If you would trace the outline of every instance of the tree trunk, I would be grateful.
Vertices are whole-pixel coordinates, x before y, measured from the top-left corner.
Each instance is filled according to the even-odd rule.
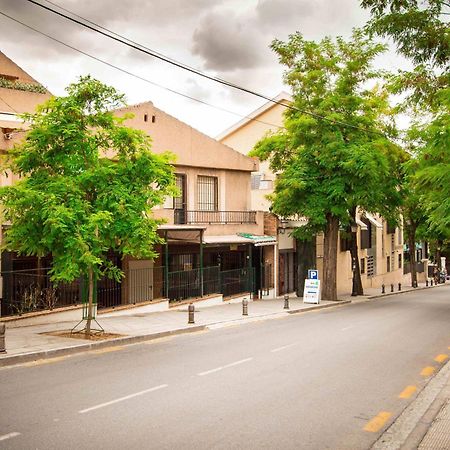
[[[357,231],[351,232],[351,236],[350,251],[352,262],[352,283],[354,283],[354,289],[352,284],[352,295],[354,290],[355,295],[364,295],[361,277],[359,257],[358,252],[357,235]],[[356,207],[351,209],[351,218],[354,224],[356,224]]]
[[[417,284],[417,279],[416,260],[415,241],[416,227],[414,223],[410,223],[408,227],[408,244],[410,256],[411,280],[411,286],[416,288]]]
[[[435,260],[435,262],[439,271],[443,270],[442,269],[441,252],[441,251],[443,244],[443,240],[439,239],[438,239],[436,243]]]
[[[92,268],[89,268],[88,273],[88,311],[86,327],[86,331],[85,333],[89,336],[91,332],[91,325],[93,313],[93,289],[94,283],[93,276],[93,272]]]
[[[352,276],[355,287],[355,291],[356,295],[364,295],[361,277],[360,268],[359,258],[358,253],[357,236],[357,232],[351,232],[351,239],[350,252],[352,260],[352,267],[353,271]],[[352,292],[353,294],[353,287]]]
[[[329,301],[337,301],[337,284],[336,280],[337,272],[337,248],[338,240],[339,222],[338,218],[329,213],[327,216],[327,222],[324,234],[324,249],[323,272],[323,282],[322,299]]]

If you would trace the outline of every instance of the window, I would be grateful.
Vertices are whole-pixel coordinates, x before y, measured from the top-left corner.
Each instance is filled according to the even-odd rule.
[[[218,211],[218,178],[209,176],[198,176],[197,184],[198,190],[198,209],[201,211]]]
[[[399,254],[398,257],[398,268],[401,269],[402,267],[402,254]]]
[[[186,188],[185,190],[186,182],[186,175],[184,174],[177,174],[179,173],[175,174],[175,183],[180,192],[180,195],[176,197],[173,197],[173,209],[185,209],[186,198],[185,194]]]
[[[360,273],[363,274],[365,273],[365,258],[361,258],[360,261]]]
[[[362,249],[366,249],[371,248],[371,238],[372,226],[371,222],[367,219],[365,218],[360,219],[366,224],[367,228],[367,230],[360,230],[360,248]]]
[[[391,260],[390,256],[387,256],[387,272],[390,272],[391,271],[391,267],[390,264]]]

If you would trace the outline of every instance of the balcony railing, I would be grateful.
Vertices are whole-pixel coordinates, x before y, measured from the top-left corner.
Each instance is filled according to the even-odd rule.
[[[174,223],[177,224],[256,224],[256,211],[211,211],[189,210],[174,210]]]

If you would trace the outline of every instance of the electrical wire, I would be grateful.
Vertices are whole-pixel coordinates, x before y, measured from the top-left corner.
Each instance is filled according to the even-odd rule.
[[[326,121],[334,125],[339,125],[344,127],[356,129],[363,132],[386,136],[378,130],[371,130],[364,128],[338,120],[328,118],[322,115],[309,111],[303,110],[292,105],[289,105],[252,90],[221,79],[216,77],[211,76],[197,69],[188,66],[151,49],[149,49],[116,33],[114,33],[105,27],[101,27],[93,22],[88,20],[81,16],[75,15],[82,20],[78,20],[63,13],[40,3],[34,0],[26,0],[26,1],[90,30],[123,44],[138,51],[163,61],[174,66],[210,80],[235,89],[266,100],[267,101],[315,118],[321,120]],[[66,9],[70,14],[75,14]]]
[[[86,56],[96,61],[106,65],[121,72],[159,88],[193,101],[197,102],[215,109],[234,115],[238,117],[247,119],[251,121],[255,121],[269,126],[281,129],[284,127],[247,116],[207,102],[196,98],[162,85],[115,65],[66,43],[31,26],[7,14],[0,11],[0,15],[1,15],[21,25],[26,28],[31,30],[68,48]]]

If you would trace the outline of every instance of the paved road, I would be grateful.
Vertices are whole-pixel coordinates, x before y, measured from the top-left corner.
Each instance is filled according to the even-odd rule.
[[[73,449],[78,448],[125,449],[347,449],[367,449],[412,400],[445,358],[433,358],[450,353],[450,286],[439,288],[299,315],[240,326],[228,327],[146,343],[108,349],[0,369],[0,449]]]

